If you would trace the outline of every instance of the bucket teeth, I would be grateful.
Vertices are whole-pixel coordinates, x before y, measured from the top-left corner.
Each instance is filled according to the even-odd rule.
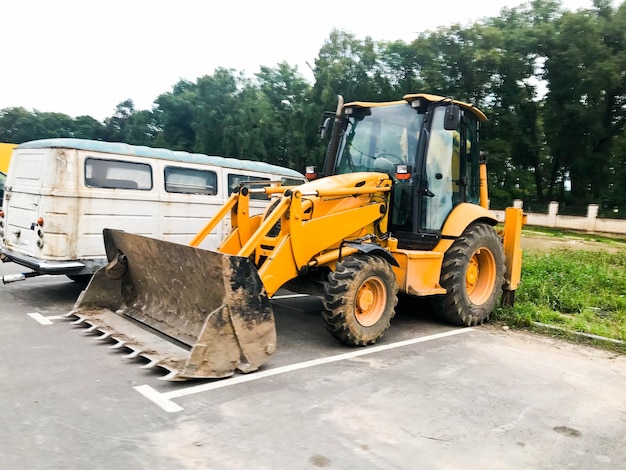
[[[113,340],[117,342],[113,344],[107,347],[110,349],[118,349],[124,347],[127,343],[126,341],[122,340],[112,337],[112,341]]]
[[[149,362],[139,367],[142,369],[151,369],[156,367],[159,366],[160,360],[157,358],[153,358],[149,356],[141,356],[143,357],[149,361]]]
[[[94,324],[91,324],[88,328],[84,330],[84,333],[91,333],[98,330],[98,326]]]
[[[103,334],[97,338],[100,340],[106,340],[112,336],[114,332],[110,331],[98,330]]]
[[[139,349],[135,349],[131,348],[131,352],[124,356],[124,358],[130,359],[134,359],[140,357],[143,351]]]
[[[143,369],[158,368],[168,371],[163,380],[201,379],[225,378],[239,372],[247,373],[256,370],[268,360],[275,350],[276,338],[274,319],[270,301],[254,262],[248,258],[206,250],[110,229],[103,229],[103,237],[109,264],[96,272],[85,290],[81,293],[72,310],[66,316],[74,324],[85,328],[85,333],[90,334],[129,359],[142,359]],[[192,279],[184,273],[196,273]]]
[[[163,359],[158,356],[146,353],[144,349],[135,345],[132,341],[120,336],[116,335],[115,331],[109,328],[103,328],[90,319],[81,316],[76,320],[71,323],[85,327],[82,333],[91,334],[99,333],[96,339],[113,342],[106,348],[116,350],[127,349],[129,352],[121,357],[131,360],[140,360],[147,361],[138,366],[142,369],[162,369],[166,374],[158,377],[159,380],[168,381],[184,381],[188,380],[180,375],[181,371],[175,367],[168,366],[163,363]]]
[[[166,369],[169,373],[163,376],[158,378],[159,380],[172,382],[173,381],[184,381],[188,380],[179,376],[180,372],[177,370],[170,370]]]

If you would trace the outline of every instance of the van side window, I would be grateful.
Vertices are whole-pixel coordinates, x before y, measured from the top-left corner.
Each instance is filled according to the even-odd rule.
[[[281,180],[281,185],[284,186],[298,186],[306,183],[307,181],[304,179],[300,179],[285,177],[284,176]]]
[[[165,192],[174,193],[217,195],[217,175],[214,171],[199,170],[179,167],[167,166],[165,169]]]
[[[241,183],[263,181],[267,181],[267,184],[261,184],[247,185],[248,187],[253,188],[258,188],[270,186],[270,179],[262,177],[248,175],[236,174],[229,174],[228,177],[229,197],[233,192]],[[262,193],[251,193],[250,199],[265,200],[269,199],[269,197]]]
[[[85,159],[85,186],[98,188],[121,189],[151,190],[153,185],[151,166],[147,164],[114,160],[110,160],[91,158]]]

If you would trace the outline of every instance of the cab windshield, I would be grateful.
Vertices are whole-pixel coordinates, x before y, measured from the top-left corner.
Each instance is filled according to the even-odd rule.
[[[373,172],[393,173],[397,164],[413,164],[417,151],[418,138],[420,133],[424,117],[408,103],[401,103],[392,105],[363,108],[358,107],[350,108],[346,126],[337,161],[336,173]]]

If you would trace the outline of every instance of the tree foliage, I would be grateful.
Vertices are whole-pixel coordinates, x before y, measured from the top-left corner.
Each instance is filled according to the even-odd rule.
[[[414,41],[377,41],[368,36],[362,39],[346,31],[333,30],[322,45],[312,68],[314,80],[311,85],[295,67],[283,62],[273,67],[263,65],[252,78],[223,67],[194,81],[181,80],[155,99],[152,110],[137,110],[130,98],[119,103],[113,115],[101,123],[88,116],[71,117],[58,113],[45,113],[18,108],[0,109],[0,141],[18,143],[41,138],[70,137],[116,141],[264,161],[303,170],[306,164],[322,165],[325,151],[318,135],[322,110],[334,110],[339,93],[347,100],[376,101],[400,99],[405,93],[426,92],[452,97],[478,105],[490,118],[482,130],[482,147],[489,152],[490,195],[494,204],[509,204],[514,197],[540,201],[557,200],[571,204],[598,203],[609,208],[626,206],[626,132],[626,3],[614,9],[611,0],[594,0],[592,8],[573,11],[564,10],[556,0],[535,0],[517,7],[503,9],[498,17],[486,18],[466,26],[455,24],[416,34]]]

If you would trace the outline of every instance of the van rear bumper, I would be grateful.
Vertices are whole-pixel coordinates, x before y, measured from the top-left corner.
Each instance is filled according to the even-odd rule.
[[[106,257],[83,260],[55,261],[40,259],[12,251],[0,246],[0,256],[3,262],[13,262],[31,269],[41,274],[69,274],[73,275],[92,274],[98,269],[106,264],[107,261]]]

